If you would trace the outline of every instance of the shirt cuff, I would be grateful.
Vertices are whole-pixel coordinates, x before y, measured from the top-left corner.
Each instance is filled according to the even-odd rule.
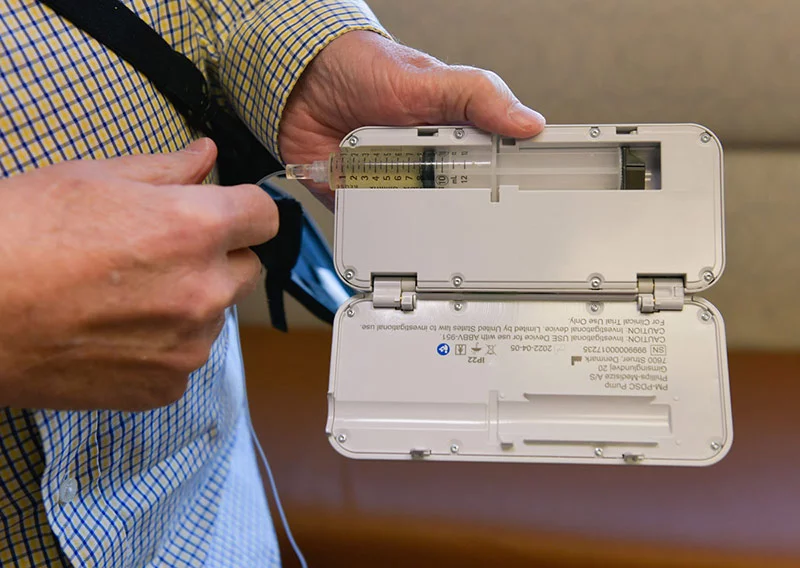
[[[270,2],[259,7],[244,19],[231,34],[221,54],[219,79],[233,108],[249,128],[278,160],[282,162],[278,146],[278,134],[281,115],[291,92],[304,70],[315,56],[334,39],[352,30],[369,30],[393,39],[364,2],[341,0],[287,0]]]

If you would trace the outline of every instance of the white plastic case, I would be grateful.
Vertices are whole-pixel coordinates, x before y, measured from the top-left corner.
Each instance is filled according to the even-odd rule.
[[[715,463],[727,454],[733,439],[724,322],[716,307],[696,296],[720,278],[725,264],[722,148],[714,134],[693,123],[654,125],[550,125],[536,138],[511,142],[472,128],[362,128],[342,141],[343,152],[364,146],[489,148],[498,153],[551,152],[554,176],[559,176],[557,153],[580,149],[590,157],[593,148],[657,146],[654,188],[637,190],[521,189],[517,186],[401,189],[347,188],[336,190],[334,257],[338,274],[362,293],[341,307],[334,322],[327,431],[332,447],[350,458],[703,466]]]

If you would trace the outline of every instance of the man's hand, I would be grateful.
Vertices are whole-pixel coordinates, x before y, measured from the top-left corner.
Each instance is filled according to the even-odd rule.
[[[336,150],[342,138],[353,129],[366,125],[393,126],[470,123],[486,131],[517,138],[531,137],[541,132],[546,122],[541,115],[521,104],[502,80],[491,72],[473,68],[447,65],[426,54],[395,43],[375,33],[366,31],[351,31],[331,42],[311,63],[292,92],[281,119],[279,145],[282,157],[288,163],[304,163],[327,158],[329,153]],[[320,186],[309,186],[319,198],[331,208],[333,194]]]
[[[145,409],[165,405],[179,398],[186,389],[188,374],[204,364],[224,322],[224,310],[254,289],[262,269],[257,256],[247,247],[269,241],[278,231],[278,213],[274,202],[256,185],[221,187],[201,184],[213,165],[217,153],[212,142],[204,138],[179,153],[61,163],[0,181],[0,406],[64,409]]]

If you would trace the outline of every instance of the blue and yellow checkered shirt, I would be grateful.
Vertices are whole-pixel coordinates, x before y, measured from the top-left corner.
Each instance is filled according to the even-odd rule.
[[[0,563],[4,566],[93,566],[110,567],[173,566],[274,566],[280,564],[276,539],[245,423],[243,376],[235,315],[232,311],[206,365],[191,375],[187,392],[176,404],[146,412],[76,411],[0,408]],[[179,150],[196,137],[165,98],[123,60],[34,0],[0,0],[0,174],[4,177],[65,160]],[[276,156],[279,118],[293,86],[308,63],[330,41],[351,29],[366,29],[386,34],[366,4],[342,0],[125,0],[127,4],[174,47],[195,62],[232,106]]]

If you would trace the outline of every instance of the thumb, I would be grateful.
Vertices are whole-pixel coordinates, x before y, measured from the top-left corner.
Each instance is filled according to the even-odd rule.
[[[429,108],[438,108],[443,115],[438,118],[449,123],[468,122],[483,130],[505,136],[524,138],[535,136],[543,130],[546,123],[545,118],[538,112],[522,104],[503,80],[495,73],[484,70],[460,66],[449,66],[439,71],[444,77],[429,77],[432,82],[429,86],[430,96],[439,99],[440,105],[432,104]],[[428,117],[433,123],[437,117]]]
[[[133,155],[114,158],[104,161],[104,166],[110,169],[113,174],[130,180],[144,182],[158,185],[177,184],[196,184],[202,182],[211,170],[216,160],[217,152],[214,142],[208,138],[200,138],[179,151],[170,153]]]

